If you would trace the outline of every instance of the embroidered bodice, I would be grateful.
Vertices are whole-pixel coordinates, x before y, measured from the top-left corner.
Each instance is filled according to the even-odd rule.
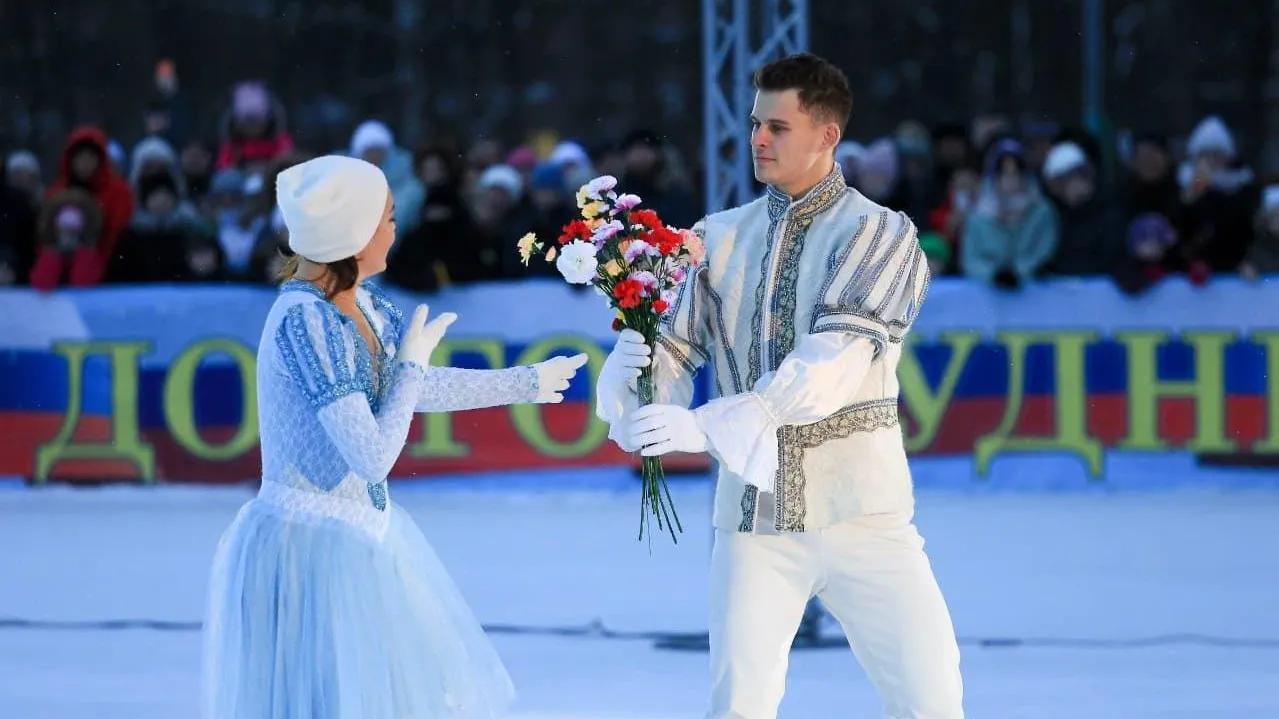
[[[403,315],[383,292],[367,282],[358,289],[356,302],[378,341],[370,348],[354,323],[313,285],[299,281],[286,282],[267,318],[258,350],[257,392],[265,494],[287,509],[306,510],[366,524],[385,514],[388,498],[386,481],[403,449],[414,412],[444,412],[530,402],[537,398],[537,371],[532,367],[486,370],[423,366],[399,361],[396,356],[403,329]]]

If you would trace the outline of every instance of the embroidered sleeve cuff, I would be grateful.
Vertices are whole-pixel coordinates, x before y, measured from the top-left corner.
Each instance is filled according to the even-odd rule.
[[[706,434],[710,452],[726,468],[763,492],[772,492],[778,464],[777,418],[758,394],[751,392],[713,400],[694,411],[702,431]]]
[[[410,381],[420,384],[424,382],[428,373],[428,369],[416,362],[408,361],[400,361],[400,371]]]
[[[874,345],[876,359],[882,354],[891,340],[889,328],[879,319],[857,308],[827,306],[819,308],[812,322],[812,333],[831,332],[844,332],[868,338]]]

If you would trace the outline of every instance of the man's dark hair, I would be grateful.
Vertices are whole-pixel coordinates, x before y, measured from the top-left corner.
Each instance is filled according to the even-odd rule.
[[[808,53],[800,53],[776,60],[757,69],[753,77],[753,85],[758,91],[779,92],[793,89],[797,91],[800,108],[821,122],[835,122],[842,133],[851,115],[853,100],[847,77],[837,66],[815,55]]]

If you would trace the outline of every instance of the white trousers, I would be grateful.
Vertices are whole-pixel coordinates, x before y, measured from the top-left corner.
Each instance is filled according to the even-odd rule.
[[[842,627],[856,657],[880,695],[886,719],[959,719],[963,717],[959,653],[951,619],[910,514],[865,516],[821,531],[777,535],[760,535],[717,530],[712,557],[711,581],[710,650],[712,689],[710,719],[775,719],[784,692],[789,652],[808,601],[816,595]],[[832,707],[831,717],[845,714]]]

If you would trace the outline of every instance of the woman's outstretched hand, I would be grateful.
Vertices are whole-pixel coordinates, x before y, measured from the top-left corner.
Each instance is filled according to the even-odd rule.
[[[444,313],[428,323],[429,308],[424,304],[418,306],[412,317],[404,334],[399,353],[400,360],[404,362],[412,362],[424,367],[429,366],[431,355],[441,340],[447,327],[457,319],[457,315],[453,313]]]
[[[571,380],[579,369],[587,362],[588,357],[584,352],[570,357],[555,357],[534,365],[538,375],[538,392],[535,403],[559,403],[563,401],[562,392],[568,389]]]

